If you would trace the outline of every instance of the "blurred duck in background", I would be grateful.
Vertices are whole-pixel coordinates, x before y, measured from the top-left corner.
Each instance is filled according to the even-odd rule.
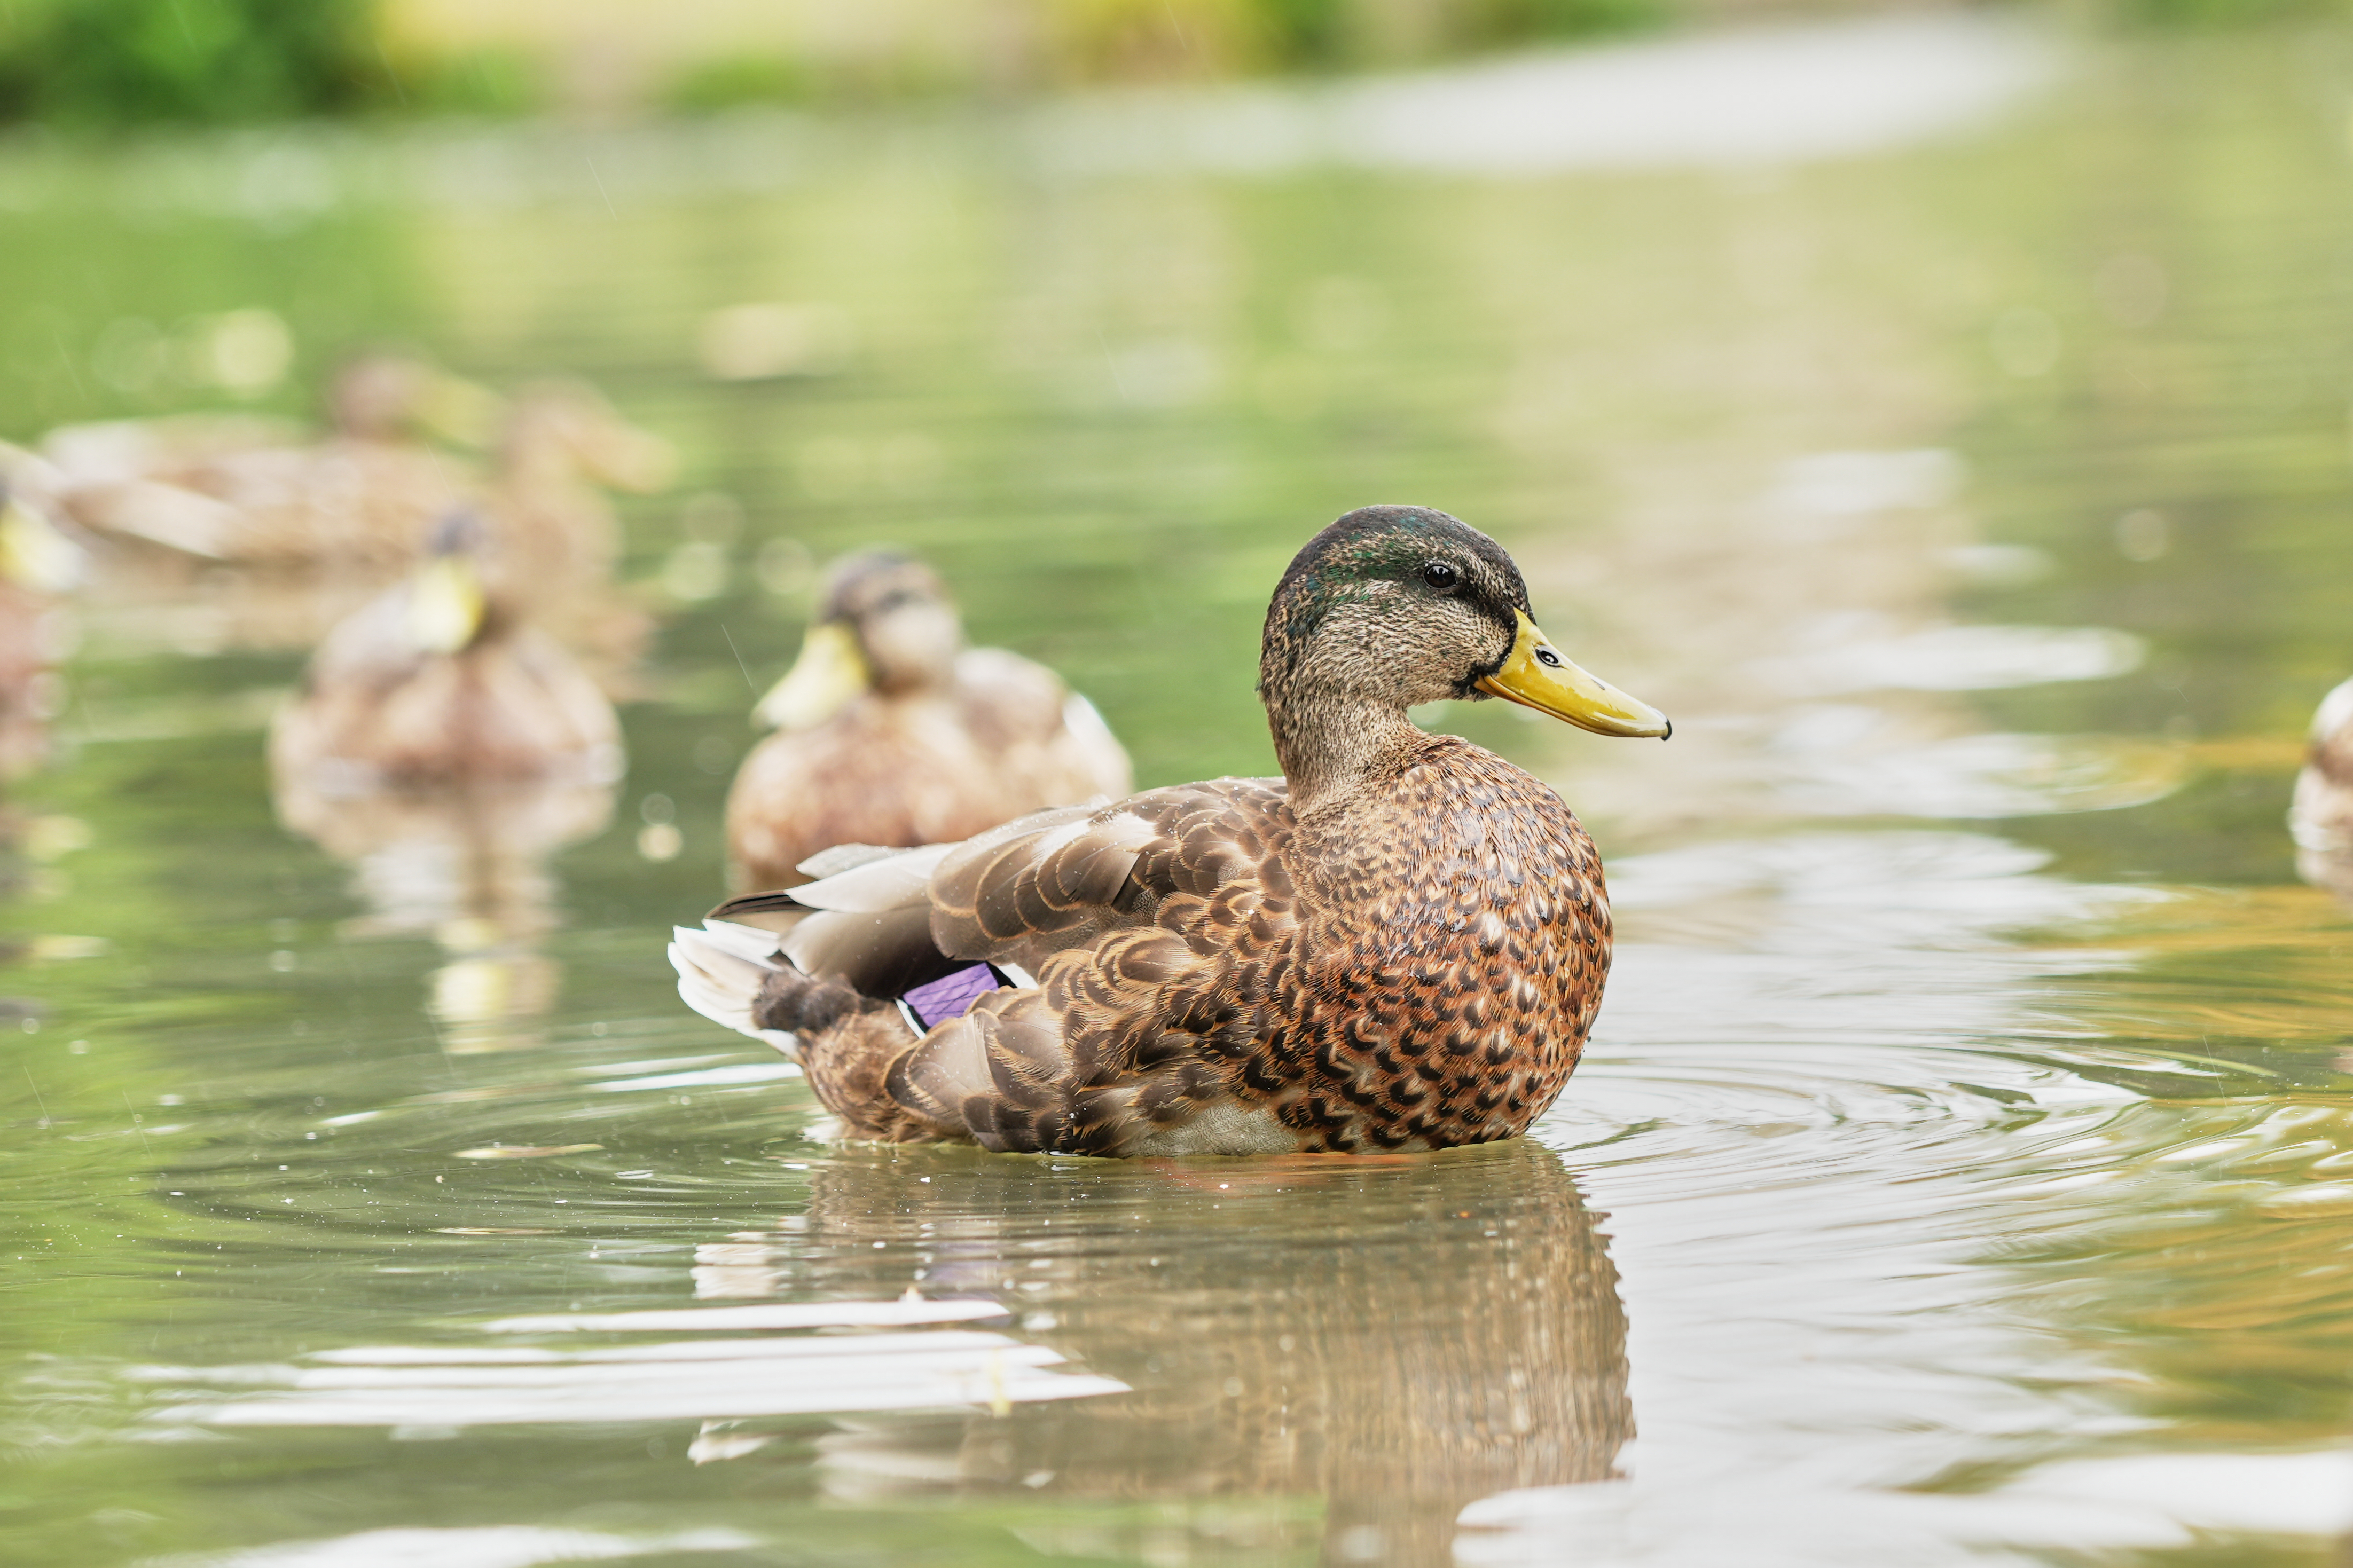
[[[606,489],[649,493],[667,488],[675,477],[676,452],[667,440],[628,424],[600,394],[582,382],[548,382],[526,388],[518,395],[497,447],[497,473],[481,503],[496,524],[507,582],[531,585],[537,624],[578,656],[607,689],[624,692],[654,623],[637,598],[613,583],[624,545],[619,521]]]
[[[505,400],[489,388],[448,372],[419,354],[401,350],[376,350],[352,354],[332,374],[322,399],[328,427],[323,436],[293,420],[243,413],[197,413],[67,426],[43,437],[43,452],[64,470],[93,479],[153,479],[186,485],[212,463],[232,461],[244,453],[293,449],[315,444],[388,447],[439,440],[480,450],[496,437],[505,412]]]
[[[531,1042],[522,1025],[544,1011],[555,994],[557,969],[535,946],[556,922],[554,885],[545,862],[557,849],[597,833],[609,822],[624,757],[611,703],[556,642],[525,618],[531,597],[515,592],[498,542],[476,515],[461,511],[444,521],[412,574],[338,626],[316,652],[300,693],[279,713],[270,734],[271,781],[280,822],[355,868],[356,890],[370,912],[349,928],[354,937],[427,931],[448,956],[432,978],[430,1008],[451,1051],[498,1049]]]
[[[666,488],[675,477],[676,455],[668,441],[628,423],[596,390],[583,382],[552,381],[527,387],[519,394],[497,443],[495,477],[486,503],[498,519],[501,543],[513,568],[547,588],[604,583],[618,560],[621,544],[619,525],[606,489],[647,494]]]
[[[44,436],[40,450],[58,474],[77,518],[91,527],[202,559],[255,564],[308,564],[325,559],[357,567],[406,559],[421,533],[417,509],[428,520],[451,506],[468,470],[452,465],[427,443],[438,438],[480,449],[496,436],[506,409],[498,395],[409,353],[384,352],[354,355],[335,373],[323,399],[330,426],[323,436],[292,421],[245,414],[200,413],[62,426]]]
[[[758,704],[754,721],[776,729],[746,757],[731,789],[726,813],[728,841],[740,879],[751,887],[781,888],[806,880],[797,868],[818,851],[845,843],[900,847],[956,840],[1039,808],[1126,794],[1133,785],[1130,761],[1094,708],[1050,670],[1003,649],[965,647],[960,617],[939,578],[925,564],[903,555],[878,551],[845,557],[829,572],[817,618],[791,670]]]
[[[517,591],[501,549],[478,514],[461,509],[437,527],[425,557],[409,575],[334,627],[315,653],[298,695],[278,714],[269,737],[272,769],[282,788],[346,797],[375,792],[563,779],[611,783],[623,767],[619,729],[611,704],[558,645],[526,618],[533,599]]]
[[[2353,679],[2331,689],[2318,707],[2311,727],[2306,758],[2296,780],[2289,816],[2290,830],[2298,848],[2298,870],[2305,879],[2353,908]]]
[[[158,637],[176,647],[284,647],[315,646],[330,626],[415,563],[437,521],[465,506],[494,524],[508,580],[534,584],[541,626],[589,659],[600,677],[616,681],[638,654],[651,621],[609,582],[619,551],[618,521],[602,487],[651,490],[668,482],[673,459],[668,442],[628,424],[595,389],[573,382],[529,386],[512,402],[408,361],[364,360],[339,378],[332,398],[339,430],[319,442],[197,449],[190,437],[183,459],[143,466],[133,456],[171,451],[172,419],[125,426],[77,426],[51,434],[43,454],[0,452],[8,471],[107,542],[110,610],[126,638]],[[474,437],[495,432],[491,472],[412,437],[411,431],[462,427]],[[419,404],[438,409],[428,426]]]
[[[385,577],[413,562],[434,521],[462,503],[498,516],[502,542],[518,570],[555,571],[570,581],[602,581],[617,553],[617,524],[597,485],[650,490],[667,482],[671,463],[668,444],[627,424],[594,389],[574,382],[547,383],[525,390],[509,409],[479,387],[465,395],[421,392],[443,382],[365,363],[339,380],[332,403],[348,426],[317,442],[205,447],[169,434],[176,420],[67,427],[44,439],[43,455],[56,467],[74,518],[94,529],[161,545],[189,557],[248,566],[324,567]],[[410,437],[418,397],[467,407],[466,423],[496,431],[494,470],[486,481],[469,465]]]
[[[60,597],[80,583],[85,569],[85,553],[33,504],[0,482],[0,780],[17,776],[41,764],[48,753],[48,721],[59,704],[59,679],[53,667],[67,650],[72,630]]]

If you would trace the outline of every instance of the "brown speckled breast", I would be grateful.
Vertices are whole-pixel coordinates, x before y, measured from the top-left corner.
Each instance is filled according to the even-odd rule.
[[[1426,751],[1393,780],[1382,807],[1300,830],[1283,855],[1304,906],[1262,1058],[1244,1069],[1242,1088],[1269,1096],[1306,1148],[1433,1147],[1485,1142],[1517,1134],[1556,1100],[1578,1059],[1599,1002],[1610,959],[1611,931],[1600,863],[1591,841],[1554,790],[1502,759],[1452,737],[1434,737]]]

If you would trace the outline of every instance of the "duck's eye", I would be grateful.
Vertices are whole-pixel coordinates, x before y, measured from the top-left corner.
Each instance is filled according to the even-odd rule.
[[[1425,583],[1433,588],[1442,590],[1450,588],[1458,582],[1459,574],[1455,567],[1444,562],[1430,562],[1423,567],[1421,574]]]
[[[1548,647],[1539,647],[1535,651],[1535,657],[1537,660],[1547,667],[1559,668],[1563,662],[1557,654]]]

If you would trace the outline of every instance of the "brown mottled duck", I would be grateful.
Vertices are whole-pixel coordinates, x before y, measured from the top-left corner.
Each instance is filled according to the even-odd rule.
[[[470,513],[459,512],[438,528],[425,559],[409,575],[337,625],[319,646],[299,691],[277,715],[270,734],[270,759],[283,812],[299,827],[306,797],[345,798],[378,791],[427,791],[481,784],[555,782],[607,783],[621,774],[621,737],[611,704],[559,646],[527,621],[483,524]]]
[[[817,619],[791,671],[760,703],[756,716],[778,729],[754,749],[740,768],[727,805],[727,838],[740,875],[749,886],[776,889],[802,879],[796,868],[819,851],[846,842],[899,848],[956,840],[1040,808],[1127,794],[1133,784],[1129,760],[1092,707],[1049,669],[1002,649],[965,647],[960,619],[939,578],[924,564],[899,554],[873,551],[846,558],[830,572]]]
[[[1282,779],[1220,779],[1036,815],[960,843],[901,853],[838,849],[810,864],[817,882],[723,904],[702,931],[679,930],[670,952],[690,1006],[792,1053],[849,1136],[878,1140],[969,1139],[994,1150],[1129,1156],[1431,1149],[1517,1135],[1555,1100],[1577,1062],[1599,1003],[1611,950],[1603,869],[1591,841],[1554,790],[1513,764],[1461,739],[1419,731],[1407,710],[1436,700],[1503,697],[1605,735],[1665,737],[1665,717],[1569,664],[1536,628],[1521,574],[1498,544],[1452,517],[1425,508],[1384,506],[1350,512],[1311,540],[1277,584],[1262,636],[1261,687]]]

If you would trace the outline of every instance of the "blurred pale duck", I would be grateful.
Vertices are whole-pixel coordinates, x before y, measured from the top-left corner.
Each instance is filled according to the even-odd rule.
[[[1043,813],[958,843],[904,852],[840,848],[810,863],[816,882],[723,904],[701,930],[680,929],[670,952],[690,1006],[792,1054],[849,1137],[892,1141],[970,1139],[992,1150],[1127,1156],[1440,1148],[1517,1135],[1556,1100],[1577,1062],[1599,1003],[1610,954],[1610,922],[1599,858],[1575,816],[1544,783],[1472,743],[1417,730],[1407,710],[1431,700],[1503,697],[1605,735],[1665,737],[1666,719],[1568,663],[1535,626],[1520,572],[1494,542],[1446,514],[1409,506],[1350,512],[1310,541],[1276,586],[1262,640],[1260,685],[1283,778],[1217,780]]]
[[[379,791],[431,791],[503,784],[608,783],[622,773],[621,734],[612,705],[565,651],[526,619],[527,599],[512,592],[501,545],[474,514],[461,510],[444,520],[412,573],[334,626],[315,652],[298,693],[276,715],[269,743],[282,807],[312,793],[333,799]]]
[[[775,888],[802,879],[797,868],[822,849],[846,843],[902,847],[956,840],[1040,808],[1127,794],[1133,784],[1129,759],[1092,706],[1047,668],[1003,649],[965,647],[958,612],[934,572],[918,561],[885,551],[846,557],[829,572],[818,616],[790,672],[759,702],[754,718],[776,728],[744,760],[728,799],[728,842],[744,886]]]
[[[443,440],[479,449],[494,438],[505,412],[504,399],[485,386],[451,374],[419,354],[396,348],[356,353],[342,362],[329,380],[322,401],[328,429],[320,436],[294,419],[246,413],[201,412],[72,425],[53,429],[43,437],[44,455],[70,473],[95,478],[182,480],[206,465],[248,452],[294,448],[323,441],[393,445],[419,440]]]
[[[618,552],[617,525],[597,485],[648,490],[667,482],[672,460],[667,444],[626,424],[596,392],[579,383],[550,383],[524,390],[501,417],[493,395],[476,389],[468,419],[498,429],[492,475],[484,480],[466,462],[407,437],[415,420],[409,400],[430,399],[438,381],[397,376],[390,365],[368,365],[340,382],[332,404],[345,427],[320,440],[242,438],[268,429],[208,416],[67,427],[46,437],[43,450],[59,476],[61,498],[76,520],[93,529],[153,543],[199,560],[263,567],[326,566],[388,575],[413,562],[437,520],[461,504],[494,516],[515,575],[579,584],[602,582]]]

